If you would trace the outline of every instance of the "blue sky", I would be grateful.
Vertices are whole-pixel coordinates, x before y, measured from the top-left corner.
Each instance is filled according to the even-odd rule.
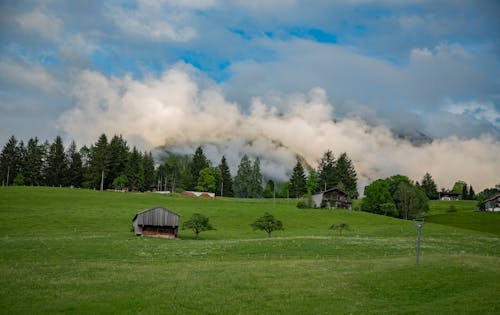
[[[365,0],[331,1],[262,0],[246,1],[193,0],[80,1],[35,0],[33,1],[0,1],[0,140],[3,144],[11,134],[25,140],[33,136],[50,140],[58,134],[81,143],[90,143],[100,132],[121,133],[152,146],[170,142],[169,137],[154,137],[146,132],[134,134],[122,126],[131,123],[130,117],[143,115],[140,108],[144,104],[155,110],[149,119],[166,116],[167,124],[187,128],[186,116],[178,114],[190,106],[197,109],[206,121],[216,120],[220,113],[212,110],[224,104],[236,119],[263,122],[254,116],[264,111],[275,118],[293,116],[299,108],[314,111],[314,101],[326,104],[326,119],[345,122],[362,121],[364,128],[383,128],[400,135],[421,132],[435,139],[488,140],[497,146],[500,136],[500,3],[496,1]],[[309,116],[319,119],[315,124],[319,126],[323,118],[304,112],[301,118],[309,122]],[[195,145],[204,139],[186,137],[184,145]],[[166,96],[158,87],[177,87]]]

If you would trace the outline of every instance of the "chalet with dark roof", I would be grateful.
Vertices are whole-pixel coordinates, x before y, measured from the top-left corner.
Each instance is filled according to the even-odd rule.
[[[339,209],[351,209],[352,203],[349,197],[348,193],[338,188],[333,188],[312,196],[313,205],[318,208]]]

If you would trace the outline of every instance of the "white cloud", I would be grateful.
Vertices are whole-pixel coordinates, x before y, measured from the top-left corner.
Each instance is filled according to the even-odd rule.
[[[62,89],[62,84],[48,72],[46,68],[37,63],[25,64],[21,64],[13,60],[3,59],[5,60],[0,60],[0,79],[6,86],[9,85],[14,84],[25,89],[29,86],[29,89],[34,89],[45,92],[60,92]]]
[[[474,101],[466,103],[451,103],[451,101],[448,101],[449,104],[445,107],[445,110],[453,114],[462,115],[470,115],[474,117],[479,120],[485,120],[489,122],[494,126],[500,130],[500,111],[496,108],[492,102],[480,103],[482,102],[474,102]]]
[[[332,149],[337,155],[345,151],[352,158],[358,173],[361,189],[372,180],[401,173],[419,181],[426,171],[432,174],[439,186],[449,187],[458,179],[466,180],[478,190],[495,184],[499,181],[497,168],[500,163],[500,143],[489,135],[465,141],[454,137],[434,141],[430,144],[416,147],[405,141],[394,138],[392,133],[384,126],[372,127],[362,120],[356,118],[336,120],[324,89],[313,88],[309,94],[291,98],[286,111],[280,112],[258,99],[254,99],[248,114],[243,114],[235,103],[228,102],[218,87],[214,85],[202,89],[185,70],[183,65],[178,65],[157,78],[153,77],[140,81],[128,77],[120,78],[107,78],[96,72],[87,71],[80,74],[73,89],[77,105],[60,117],[60,127],[81,143],[93,143],[100,133],[120,134],[145,149],[165,145],[171,150],[179,152],[191,152],[196,145],[206,144],[214,163],[224,153],[234,170],[243,152],[262,157],[264,173],[279,179],[286,179],[289,171],[293,165],[296,154],[301,154],[313,167],[327,149]]]
[[[61,28],[62,22],[59,18],[49,13],[43,12],[39,10],[35,10],[33,11],[22,15],[17,18],[18,24],[26,31],[37,33],[47,39],[58,40],[59,33]]]
[[[164,12],[164,10],[155,6],[150,3],[146,3],[140,6],[138,10],[127,10],[120,7],[112,6],[108,6],[109,10],[110,18],[125,35],[134,37],[140,39],[146,39],[157,42],[171,41],[178,42],[185,42],[194,39],[197,34],[195,29],[183,21],[183,14],[176,10]]]

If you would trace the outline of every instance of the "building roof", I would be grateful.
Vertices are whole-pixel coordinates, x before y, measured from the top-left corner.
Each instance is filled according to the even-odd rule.
[[[500,198],[500,193],[497,194],[485,200],[480,204],[482,204],[486,203],[490,201],[493,201]]]
[[[344,195],[348,196],[348,193],[338,188],[331,188],[327,190],[321,193],[324,193],[322,194],[326,193],[336,191]]]
[[[162,207],[153,207],[155,208],[148,209],[140,212],[135,215],[132,221],[136,221],[139,226],[149,225],[147,226],[174,226],[172,227],[178,226],[179,219],[180,215],[175,212]]]
[[[449,195],[458,196],[462,194],[456,192],[450,191],[443,191],[438,193],[440,194],[438,195]]]

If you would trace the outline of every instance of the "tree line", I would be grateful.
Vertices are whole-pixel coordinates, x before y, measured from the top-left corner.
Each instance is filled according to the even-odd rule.
[[[250,198],[292,197],[299,198],[307,194],[313,194],[322,190],[336,187],[345,190],[353,198],[358,198],[356,172],[350,158],[344,152],[336,160],[331,150],[325,152],[316,170],[310,167],[304,168],[305,163],[299,157],[288,181],[284,182],[275,182],[270,178],[264,186],[259,157],[253,160],[246,153],[242,156],[235,177],[231,174],[226,158],[222,156],[218,165],[213,166],[200,145],[192,155],[169,155],[156,166],[151,152],[141,152],[135,146],[131,149],[122,135],[114,135],[109,141],[106,135],[102,134],[93,145],[78,148],[73,140],[66,149],[60,136],[56,137],[53,142],[40,142],[38,138],[30,138],[27,144],[11,136],[0,153],[0,174],[3,185],[53,186],[78,187],[94,189],[114,189],[135,191],[166,190],[179,192],[189,190],[212,192],[219,196]]]
[[[106,135],[102,134],[95,143],[89,147],[85,146],[78,148],[73,140],[66,149],[60,136],[56,137],[52,143],[46,141],[42,143],[37,137],[29,139],[26,145],[12,136],[4,146],[0,155],[0,174],[3,185],[51,186],[78,187],[94,189],[128,189],[138,191],[148,190],[155,185],[155,164],[151,152],[141,152],[134,147],[130,149],[123,137],[115,135],[109,142]]]

